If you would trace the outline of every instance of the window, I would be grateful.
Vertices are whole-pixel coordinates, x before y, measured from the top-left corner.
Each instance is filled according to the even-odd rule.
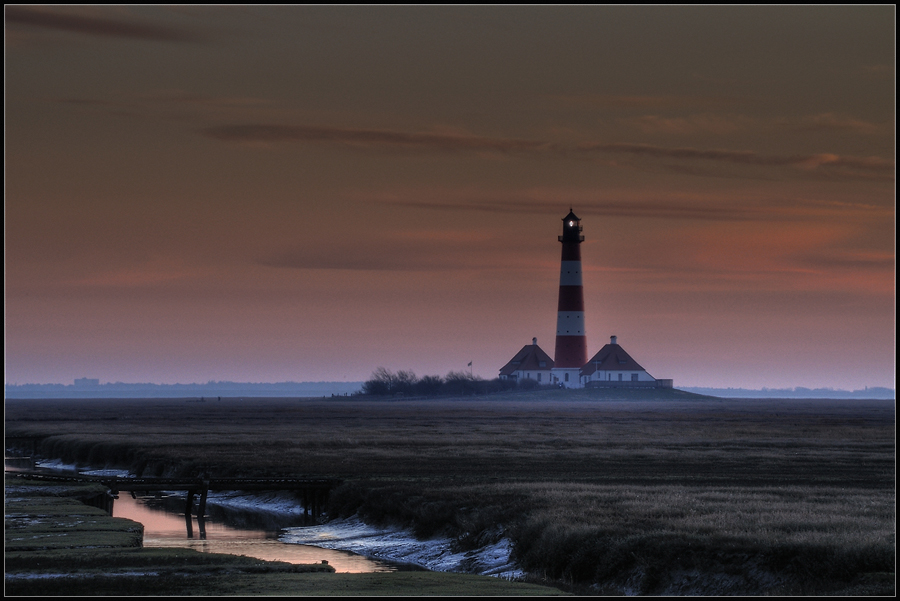
[[[568,382],[569,380],[569,373],[565,373],[565,381]]]
[[[638,381],[638,375],[637,373],[633,373],[632,375],[631,373],[631,381],[635,382]]]
[[[624,374],[620,373],[618,375],[618,380],[621,381],[623,380],[623,375]]]
[[[537,374],[537,380],[539,383],[542,379],[542,375],[539,371]]]

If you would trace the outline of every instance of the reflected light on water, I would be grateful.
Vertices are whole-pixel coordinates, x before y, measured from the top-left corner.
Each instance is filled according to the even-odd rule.
[[[177,514],[147,506],[139,499],[135,500],[124,490],[114,502],[113,516],[137,521],[144,525],[144,547],[169,548],[189,548],[200,552],[233,554],[247,556],[269,561],[281,561],[296,564],[308,564],[321,563],[324,559],[339,573],[396,572],[396,567],[352,553],[306,545],[287,544],[277,540],[276,534],[258,530],[249,530],[234,528],[205,519],[206,539],[200,539],[200,531],[198,521],[193,517],[193,538],[188,538],[184,514]]]

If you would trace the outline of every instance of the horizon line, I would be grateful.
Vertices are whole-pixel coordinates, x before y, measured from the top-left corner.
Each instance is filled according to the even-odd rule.
[[[292,385],[312,384],[347,385],[364,384],[367,380],[351,381],[329,380],[305,381],[249,382],[221,380],[219,381],[212,380],[205,382],[198,382],[184,383],[126,382],[118,381],[93,384],[77,383],[66,384],[59,382],[37,383],[32,382],[23,384],[11,383],[5,383],[5,387],[42,386],[53,386],[86,388],[96,386],[205,386],[228,385],[255,386]],[[887,386],[870,386],[866,385],[862,388],[853,389],[829,387],[822,387],[812,388],[807,386],[750,388],[738,386],[682,386],[681,389],[732,390],[771,391],[824,390],[836,392],[857,392],[875,389],[896,390]]]

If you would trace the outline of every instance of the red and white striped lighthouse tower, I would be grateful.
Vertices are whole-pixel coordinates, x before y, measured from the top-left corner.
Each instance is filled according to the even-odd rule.
[[[579,370],[586,364],[588,359],[585,329],[584,302],[580,245],[584,239],[579,219],[571,209],[563,220],[563,234],[558,238],[562,246],[556,341],[554,365],[551,373],[555,381],[567,387],[581,387]]]

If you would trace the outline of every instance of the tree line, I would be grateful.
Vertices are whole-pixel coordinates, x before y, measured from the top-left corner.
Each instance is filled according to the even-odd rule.
[[[534,389],[540,386],[535,380],[525,379],[520,381],[496,378],[489,381],[464,371],[451,371],[445,376],[428,375],[418,378],[412,370],[401,370],[394,372],[383,367],[379,367],[373,372],[371,377],[363,384],[361,394],[372,396],[460,396],[487,394],[518,389]]]

